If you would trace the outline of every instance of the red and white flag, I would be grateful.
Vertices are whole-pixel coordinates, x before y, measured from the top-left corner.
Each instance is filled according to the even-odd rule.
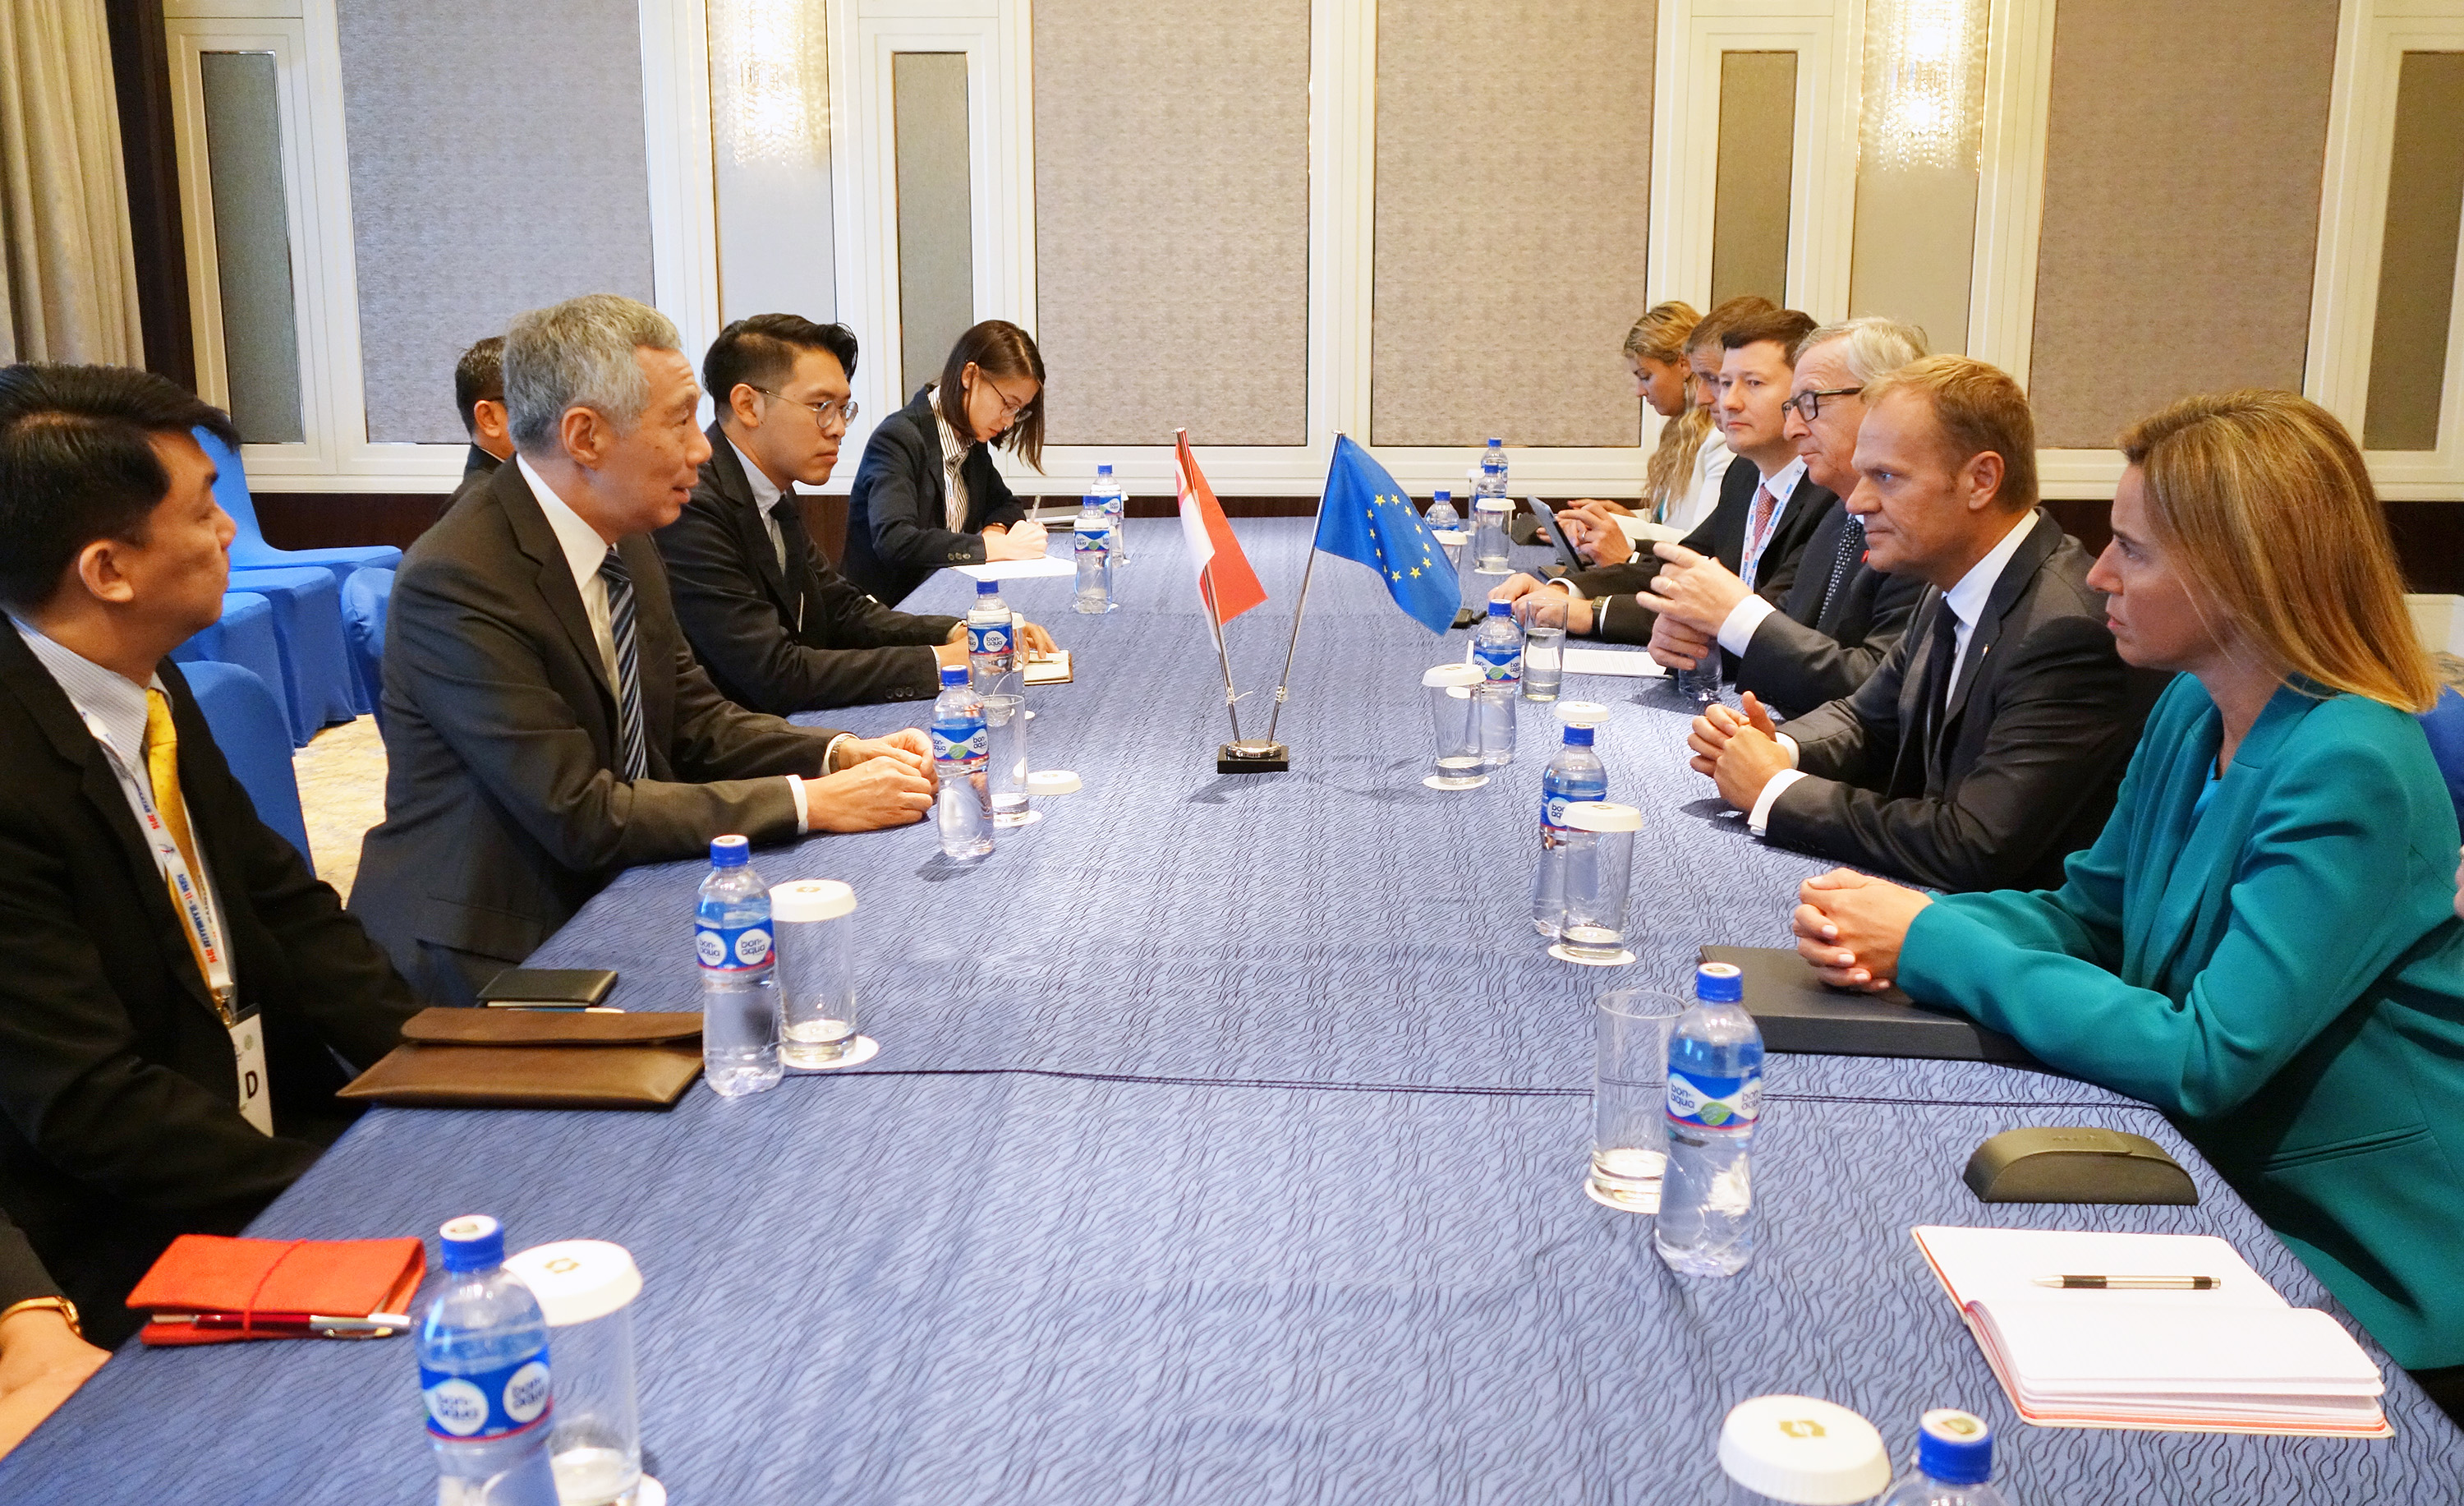
[[[1221,507],[1199,468],[1184,431],[1177,431],[1177,466],[1179,516],[1189,551],[1197,565],[1199,591],[1218,625],[1265,602],[1267,595],[1242,549]]]

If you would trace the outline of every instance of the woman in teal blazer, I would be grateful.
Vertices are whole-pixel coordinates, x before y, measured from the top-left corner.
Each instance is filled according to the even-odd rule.
[[[2182,671],[2150,717],[2109,822],[2093,847],[2069,858],[2061,889],[1934,897],[1843,871],[1810,881],[1795,916],[1800,949],[1833,983],[1872,987],[1887,982],[2015,1036],[2043,1062],[2159,1106],[2402,1365],[2416,1371],[2452,1411],[2464,1361],[2464,924],[2455,908],[2456,814],[2416,720],[2436,688],[2406,614],[2387,532],[2357,447],[2332,416],[2290,393],[2237,393],[2186,400],[2134,428],[2113,512],[2114,538],[2091,577],[2129,663]]]

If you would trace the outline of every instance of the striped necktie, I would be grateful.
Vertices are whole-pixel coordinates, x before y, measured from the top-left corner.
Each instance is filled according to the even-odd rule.
[[[610,546],[598,571],[606,587],[613,643],[615,648],[619,733],[619,772],[627,782],[646,779],[649,773],[640,690],[635,595],[628,572],[616,547]]]
[[[1749,591],[1754,587],[1759,570],[1759,563],[1769,543],[1772,517],[1777,505],[1775,497],[1766,484],[1757,488],[1748,532],[1742,552],[1740,576]]]
[[[1861,516],[1851,514],[1842,531],[1840,543],[1815,620],[1817,626],[1827,618],[1835,601],[1866,550],[1865,527]]]

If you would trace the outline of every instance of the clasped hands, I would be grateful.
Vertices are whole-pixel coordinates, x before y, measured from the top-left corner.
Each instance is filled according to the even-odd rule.
[[[1719,652],[1717,636],[1729,614],[1749,593],[1744,582],[1715,557],[1703,555],[1678,543],[1656,543],[1653,550],[1664,564],[1649,588],[1637,594],[1639,604],[1657,614],[1648,649],[1655,661],[1667,668],[1690,672],[1708,656]]]
[[[1714,780],[1721,797],[1736,809],[1751,810],[1771,778],[1795,765],[1788,747],[1780,742],[1769,711],[1750,691],[1743,696],[1743,715],[1722,704],[1713,704],[1692,721],[1687,741],[1692,769]]]
[[[922,731],[910,727],[878,739],[846,738],[837,742],[830,754],[830,772],[806,780],[807,824],[809,831],[851,832],[913,823],[933,807],[935,792],[931,744]]]
[[[1799,952],[1827,985],[1877,993],[1892,986],[1908,930],[1917,915],[1932,902],[1928,895],[1842,867],[1808,879],[1802,884],[1792,922]]]

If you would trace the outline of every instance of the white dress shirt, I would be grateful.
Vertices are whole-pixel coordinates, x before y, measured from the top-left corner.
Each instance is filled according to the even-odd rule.
[[[551,527],[573,573],[611,692],[620,684],[606,584],[599,572],[610,544],[570,507],[522,456],[517,455],[517,465]],[[800,834],[808,830],[808,806],[803,778],[787,774]],[[833,740],[825,749],[822,768],[828,771],[840,740]],[[748,473],[759,477],[759,469],[747,462]]]
[[[965,532],[969,509],[969,500],[962,476],[962,465],[973,444],[959,435],[942,413],[938,401],[937,386],[928,390],[940,443],[945,479],[945,526],[952,531]]]
[[[1719,644],[1729,652],[1742,654],[1763,619],[1777,609],[1754,591],[1749,581],[1748,594],[1731,609],[1715,635]],[[1771,492],[1775,501],[1771,515],[1771,527],[1773,533],[1806,474],[1805,460],[1799,456],[1761,483],[1762,488]],[[1749,512],[1748,544],[1751,543],[1751,518]],[[1761,555],[1755,556],[1758,577]]]
[[[1975,623],[2011,561],[2036,524],[2036,514],[2033,508],[1944,595],[1945,605],[1953,613],[1955,649],[1950,675],[1942,691],[1946,701],[1958,682],[1961,668]],[[1769,812],[1782,791],[1804,774],[1793,769],[1777,773],[1766,784],[1749,817],[1749,830],[1758,837],[1765,833]],[[1794,764],[1799,750],[1793,739],[1781,735],[1778,740]]]
[[[782,530],[774,512],[786,494],[772,484],[764,472],[754,459],[730,438],[730,445],[737,454],[752,490],[755,502],[781,570],[786,566],[786,543]]]

